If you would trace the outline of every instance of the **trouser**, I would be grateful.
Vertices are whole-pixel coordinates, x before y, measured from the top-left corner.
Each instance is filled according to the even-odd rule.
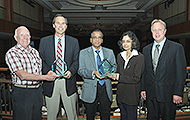
[[[148,100],[146,101],[147,105],[148,112],[147,119],[150,120],[160,120],[161,117],[162,119],[163,120],[175,120],[176,110],[176,104],[175,104],[172,102],[159,102],[155,99],[153,100]]]
[[[119,119],[124,120],[137,120],[137,106],[135,105],[128,105],[124,103],[119,103],[120,112],[121,114],[121,118]]]
[[[86,102],[84,103],[86,110],[87,116],[87,120],[94,120],[98,104],[99,101],[100,109],[100,119],[103,120],[110,120],[110,112],[111,102],[108,97],[106,89],[106,85],[104,84],[102,87],[98,82],[97,87],[97,93],[96,100],[92,103],[86,103]]]
[[[62,102],[66,112],[68,120],[77,120],[78,118],[77,119],[76,108],[76,102],[77,96],[75,92],[73,95],[69,96],[67,96],[65,80],[66,79],[62,78],[60,79],[56,79],[55,84],[54,82],[54,87],[52,96],[50,97],[45,96],[46,100],[47,108],[47,119],[50,120],[57,120],[57,115],[59,110],[60,100],[60,96],[62,101]]]
[[[26,88],[14,87],[13,90],[12,94],[13,110],[13,120],[41,120],[42,118],[42,110],[41,112],[43,102],[42,97],[42,88],[41,86],[38,88]]]

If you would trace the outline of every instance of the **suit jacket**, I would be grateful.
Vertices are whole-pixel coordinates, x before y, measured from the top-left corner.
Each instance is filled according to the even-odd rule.
[[[117,72],[120,74],[117,87],[117,102],[120,103],[124,103],[128,105],[138,105],[139,101],[139,97],[141,88],[141,77],[144,70],[144,57],[140,52],[139,55],[134,55],[129,61],[125,69],[124,68],[125,61],[121,55],[122,54],[118,54],[117,57],[117,63],[118,67],[117,68]]]
[[[93,70],[94,71],[97,71],[96,64],[94,57],[94,55],[92,47],[89,47],[80,51],[79,60],[79,67],[78,74],[82,77],[84,81],[82,89],[81,99],[85,102],[89,103],[93,103],[95,101],[97,92],[97,81],[98,79],[92,75]],[[116,65],[116,62],[115,57],[113,51],[107,48],[103,47],[102,46],[103,56],[104,54],[104,59],[107,59],[112,63]],[[108,96],[110,101],[112,101],[112,87],[111,80],[109,79],[105,79],[105,82],[107,93]],[[115,68],[116,70],[116,67]]]
[[[79,56],[79,46],[78,41],[77,39],[67,35],[65,37],[65,47],[64,60],[66,63],[69,71],[71,72],[72,76],[68,79],[66,79],[66,91],[68,96],[69,96],[76,92],[76,75],[78,68],[79,60],[78,62]],[[41,39],[39,49],[40,55],[42,59],[42,70],[43,74],[47,74],[48,71],[51,70],[51,66],[56,58],[55,51],[55,44],[54,35],[49,35],[51,36],[47,36]],[[44,81],[43,85],[43,89],[46,96],[51,97],[52,95],[54,84],[54,82]]]
[[[153,43],[148,45],[143,49],[143,53],[145,58],[145,69],[142,80],[142,90],[145,90],[146,92],[147,99],[151,100],[155,98],[159,102],[169,102],[173,101],[173,95],[183,96],[183,89],[185,81],[186,75],[186,60],[184,52],[183,46],[175,42],[168,40],[166,40],[163,47],[161,52],[160,55],[156,71],[155,73],[153,72],[152,55],[152,49]]]

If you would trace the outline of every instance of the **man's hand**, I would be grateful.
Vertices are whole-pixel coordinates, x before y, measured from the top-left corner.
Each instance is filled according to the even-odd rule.
[[[54,72],[50,70],[46,75],[46,80],[49,81],[53,81],[58,77],[60,76],[54,73]]]
[[[141,91],[141,96],[142,96],[145,101],[146,99],[146,91]]]
[[[69,79],[71,77],[71,73],[72,72],[68,71],[64,73],[66,76],[63,76],[64,78]]]
[[[173,103],[177,104],[182,103],[182,97],[177,95],[173,95]]]
[[[107,77],[103,76],[102,78],[98,71],[94,71],[93,74],[99,79],[105,79]]]

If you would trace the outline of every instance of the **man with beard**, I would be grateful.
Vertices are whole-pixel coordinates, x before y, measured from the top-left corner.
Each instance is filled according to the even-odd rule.
[[[45,97],[47,105],[47,114],[48,120],[56,120],[57,118],[57,114],[59,109],[60,101],[60,96],[63,103],[65,110],[66,111],[68,120],[77,120],[76,107],[76,101],[77,97],[76,92],[76,75],[78,68],[79,46],[78,41],[77,39],[67,35],[65,35],[65,32],[67,28],[68,23],[66,18],[61,14],[58,14],[54,17],[53,22],[53,27],[55,30],[55,34],[53,35],[47,36],[41,39],[40,45],[39,48],[40,55],[42,59],[43,66],[42,71],[43,69],[43,74],[45,74],[51,69],[53,69],[51,67],[55,60],[60,59],[66,63],[67,65],[67,69],[68,69],[65,73],[64,72],[65,76],[57,78],[54,82],[44,82],[43,87],[45,95]],[[58,71],[55,72],[58,74]]]

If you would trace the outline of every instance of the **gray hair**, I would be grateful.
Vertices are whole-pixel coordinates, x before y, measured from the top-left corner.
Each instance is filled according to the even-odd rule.
[[[151,30],[152,32],[152,27],[155,23],[159,22],[159,23],[163,24],[165,30],[166,28],[166,24],[163,20],[159,19],[154,19],[151,23]]]
[[[26,26],[20,26],[16,28],[14,34],[16,36],[18,36],[17,32],[19,28],[26,28],[29,32],[30,35],[30,32]]]
[[[121,35],[119,42],[118,40],[118,45],[122,51],[124,50],[122,44],[123,43],[122,40],[124,36],[128,35],[128,37],[132,40],[132,44],[131,48],[134,49],[139,50],[140,48],[140,43],[134,32],[130,31],[128,31],[124,33],[123,32],[122,37]]]
[[[96,28],[97,29],[92,30],[91,35],[91,39],[92,37],[94,32],[100,32],[102,35],[102,39],[103,37],[103,33],[100,29]]]
[[[56,23],[55,22],[55,19],[58,17],[63,17],[65,19],[66,25],[68,25],[68,21],[66,17],[61,14],[56,14],[53,19],[52,24]]]

